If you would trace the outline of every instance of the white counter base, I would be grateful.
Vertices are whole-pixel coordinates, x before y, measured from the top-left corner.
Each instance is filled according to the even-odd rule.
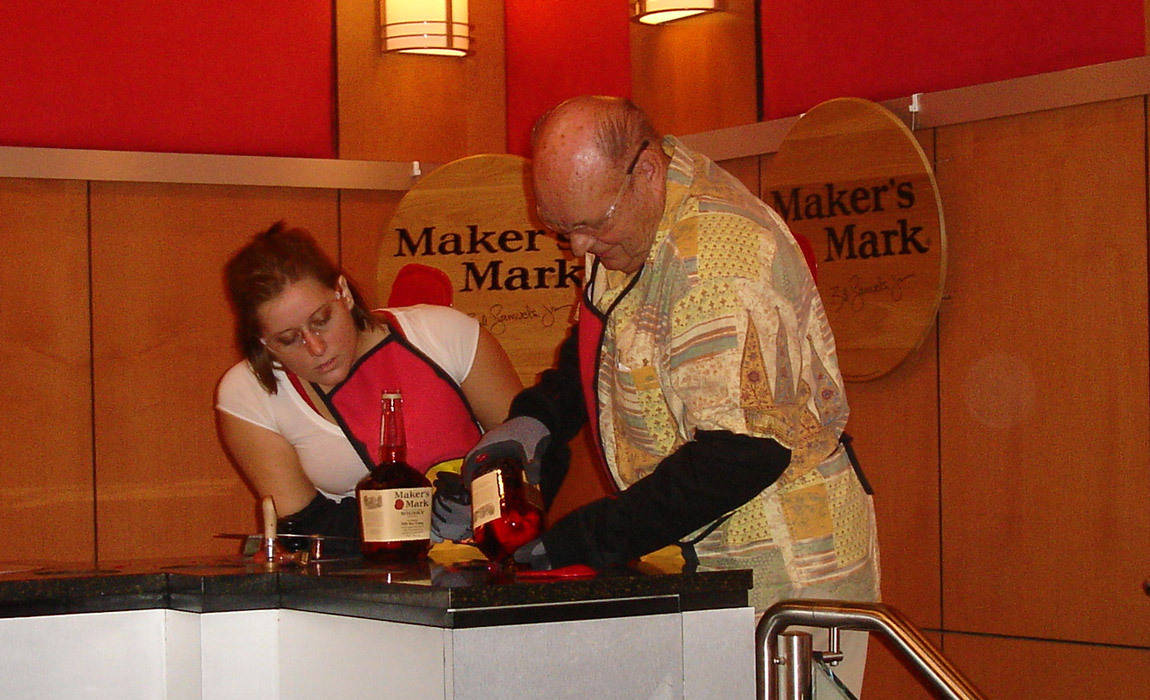
[[[725,698],[754,698],[754,609],[746,607],[578,621],[452,629],[281,609],[198,614],[161,609],[0,619],[0,696],[28,698],[207,699],[397,698],[481,700],[500,698]]]

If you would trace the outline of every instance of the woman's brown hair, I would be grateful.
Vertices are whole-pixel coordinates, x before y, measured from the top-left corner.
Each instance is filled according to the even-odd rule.
[[[336,291],[341,271],[320,248],[307,230],[289,227],[281,220],[265,231],[258,234],[229,260],[224,270],[227,291],[236,316],[236,337],[239,348],[250,364],[261,385],[270,393],[276,393],[276,382],[273,373],[273,357],[261,341],[262,331],[258,316],[260,306],[278,296],[291,283],[310,278]],[[364,307],[360,293],[348,282],[354,302],[351,312],[357,328],[361,331],[378,324]]]

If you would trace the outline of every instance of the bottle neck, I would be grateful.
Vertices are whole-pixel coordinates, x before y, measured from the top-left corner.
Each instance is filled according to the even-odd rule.
[[[406,456],[406,447],[402,406],[402,399],[385,394],[381,400],[380,449],[381,463],[385,464],[390,463],[405,462]]]
[[[381,445],[381,464],[402,463],[406,461],[406,449],[402,446],[395,446]]]

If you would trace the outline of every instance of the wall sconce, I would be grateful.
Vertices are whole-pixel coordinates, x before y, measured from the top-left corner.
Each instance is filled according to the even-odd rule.
[[[660,24],[718,10],[719,0],[632,0],[631,16],[633,20],[645,24]]]
[[[470,53],[470,26],[468,22],[468,0],[380,0],[381,36],[384,52],[394,52],[453,56],[464,56]]]

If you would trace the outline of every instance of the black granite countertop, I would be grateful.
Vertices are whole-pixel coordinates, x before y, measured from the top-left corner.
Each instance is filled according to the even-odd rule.
[[[578,579],[526,580],[512,570],[479,562],[443,563],[434,559],[411,565],[376,565],[358,559],[311,564],[270,566],[240,556],[209,559],[101,563],[98,567],[0,564],[0,618],[161,608],[198,613],[279,608],[453,628],[615,617],[746,606],[752,579],[750,571],[682,572],[646,563]]]

